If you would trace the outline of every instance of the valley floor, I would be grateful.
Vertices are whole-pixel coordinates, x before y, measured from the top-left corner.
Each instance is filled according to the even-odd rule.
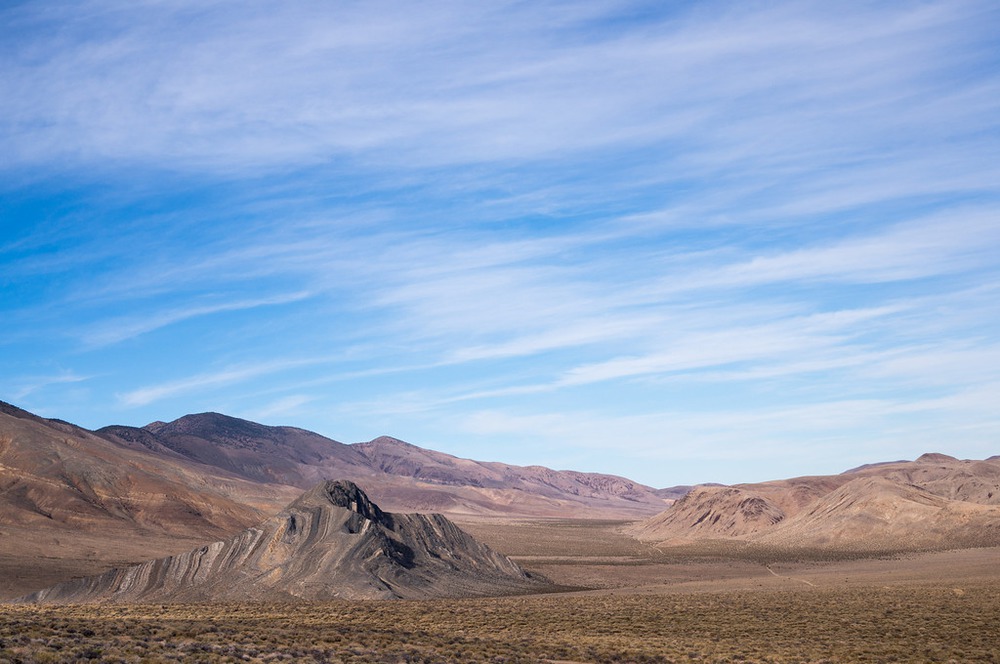
[[[40,607],[0,605],[0,662],[106,661],[111,662],[887,662],[1000,662],[1000,549],[975,549],[854,559],[849,556],[791,555],[729,546],[708,546],[661,550],[619,535],[620,523],[597,521],[463,523],[468,531],[566,588],[564,592],[546,595],[464,600],[339,602],[275,605],[252,604]]]
[[[343,602],[297,605],[198,605],[47,608],[8,606],[0,614],[0,662],[56,662],[90,660],[122,662],[543,662],[947,662],[1000,662],[1000,587],[989,585],[959,589],[937,586],[884,586],[782,590],[769,592],[729,591],[670,594],[603,594],[421,602],[391,601]]]

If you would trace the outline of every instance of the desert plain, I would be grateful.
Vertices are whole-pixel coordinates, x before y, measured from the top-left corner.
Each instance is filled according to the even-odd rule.
[[[349,446],[296,428],[268,427],[215,414],[188,416],[172,423],[93,431],[0,405],[0,662],[489,662],[599,663],[604,662],[1000,662],[1000,458],[961,460],[938,454],[856,468],[839,474],[732,486],[707,485],[653,489],[619,477],[465,460],[387,438]],[[315,484],[315,478],[335,473],[352,478]]]
[[[13,662],[601,662],[1000,662],[1000,548],[888,553],[869,558],[819,551],[771,550],[723,541],[659,548],[622,535],[629,522],[549,519],[545,520],[481,520],[459,524],[472,535],[558,585],[555,592],[491,598],[416,600],[376,600],[288,603],[233,603],[34,606],[6,604],[0,608],[0,662]]]

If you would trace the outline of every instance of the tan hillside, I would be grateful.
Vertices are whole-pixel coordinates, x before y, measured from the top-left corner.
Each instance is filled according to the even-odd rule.
[[[101,570],[115,564],[181,551],[198,543],[228,537],[276,511],[295,495],[291,487],[256,484],[213,468],[172,456],[119,445],[63,421],[47,420],[0,402],[0,597],[7,597],[78,574]]]
[[[726,487],[708,486],[695,488],[666,511],[639,524],[632,533],[641,539],[665,540],[710,539],[743,536],[767,530],[785,518],[785,512],[777,505],[763,496],[738,487]]]
[[[527,574],[512,561],[481,544],[441,515],[383,513],[355,484],[345,481],[328,481],[308,491],[279,514],[227,540],[216,542],[185,553],[110,571],[103,575],[73,580],[25,597],[25,602],[167,602],[363,598],[428,598],[507,594],[547,588],[547,581]]]
[[[1000,463],[997,459],[964,461],[943,454],[925,454],[912,463],[902,463],[891,468],[884,476],[899,482],[913,484],[942,497],[980,504],[1000,505]]]
[[[946,547],[992,546],[1000,543],[1000,464],[996,458],[979,461],[965,461],[939,454],[926,454],[914,461],[874,464],[831,476],[806,477],[729,487],[699,487],[660,514],[637,524],[629,531],[639,539],[669,545],[695,540],[726,539],[789,547],[850,549],[861,551],[931,549]]]
[[[1000,546],[1000,507],[948,499],[911,484],[903,484],[884,477],[865,477],[852,480],[817,501],[811,507],[755,540],[762,543],[808,548],[828,548],[859,551],[888,551],[989,546]]]

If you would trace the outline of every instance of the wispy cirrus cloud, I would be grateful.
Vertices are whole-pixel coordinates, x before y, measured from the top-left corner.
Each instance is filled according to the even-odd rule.
[[[202,392],[207,389],[246,382],[251,379],[275,374],[299,368],[332,362],[332,358],[308,358],[306,359],[283,359],[242,366],[233,366],[139,388],[118,395],[119,402],[126,406],[143,406],[162,400],[192,393]]]
[[[196,306],[189,306],[143,315],[132,315],[126,318],[103,320],[97,328],[83,334],[84,343],[94,346],[111,345],[188,319],[220,313],[239,311],[282,305],[301,301],[311,296],[310,292],[298,292],[267,298],[223,302]]]
[[[44,376],[30,376],[20,377],[12,388],[13,399],[18,400],[26,399],[34,393],[51,386],[82,383],[88,380],[93,376],[80,375],[71,371],[63,371],[58,373]]]
[[[17,131],[12,153],[19,160],[106,157],[227,170],[325,161],[330,156],[423,165],[546,158],[575,152],[672,142],[680,159],[692,165],[730,165],[813,161],[816,155],[851,158],[850,146],[909,134],[906,124],[953,135],[960,127],[935,125],[941,111],[913,109],[913,96],[931,91],[949,113],[980,114],[997,108],[986,94],[980,104],[965,104],[978,88],[943,81],[964,54],[953,49],[950,29],[963,30],[979,21],[985,31],[994,13],[978,3],[931,4],[903,9],[867,6],[864,11],[834,12],[818,4],[718,9],[675,7],[614,31],[598,29],[619,8],[601,2],[472,7],[432,2],[413,14],[364,8],[287,5],[264,13],[223,4],[181,3],[129,6],[95,3],[60,18],[63,28],[43,41],[21,45],[5,86],[3,117]],[[7,11],[8,26],[41,29],[52,19],[23,7]]]
[[[905,442],[962,431],[952,445],[980,446],[996,419],[985,405],[995,384],[1000,200],[1000,88],[995,45],[1000,9],[978,0],[908,4],[774,2],[769,4],[570,2],[463,4],[431,1],[412,13],[387,4],[298,3],[266,8],[224,2],[120,3],[93,0],[48,12],[28,2],[0,9],[0,142],[4,147],[0,196],[3,370],[17,386],[59,364],[88,379],[89,398],[56,381],[27,394],[37,403],[115,403],[132,418],[157,419],[218,404],[261,417],[293,416],[338,438],[386,433],[453,447],[526,440],[513,462],[547,448],[571,461],[601,452],[610,465],[627,438],[641,472],[675,452],[712,463],[750,448],[770,455],[824,453],[867,435],[895,458]]]

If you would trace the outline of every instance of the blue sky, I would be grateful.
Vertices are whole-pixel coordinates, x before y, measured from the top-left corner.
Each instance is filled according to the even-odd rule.
[[[0,399],[92,428],[114,423],[137,425],[212,410],[267,423],[301,426],[349,443],[387,434],[464,457],[622,474],[657,487],[704,481],[737,482],[843,470],[858,464],[938,451],[974,459],[1000,453],[1000,6],[993,2],[422,2],[81,2],[5,3],[0,10]]]

